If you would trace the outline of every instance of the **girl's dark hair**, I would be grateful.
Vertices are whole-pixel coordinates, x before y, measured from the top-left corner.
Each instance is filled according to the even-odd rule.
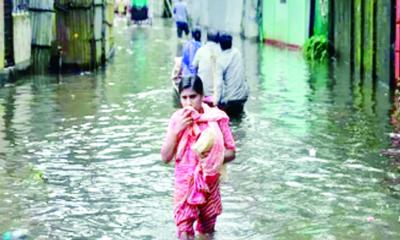
[[[191,89],[197,93],[201,95],[204,95],[203,85],[202,81],[198,75],[194,76],[183,77],[178,86],[179,94],[181,94],[183,90],[187,89]]]

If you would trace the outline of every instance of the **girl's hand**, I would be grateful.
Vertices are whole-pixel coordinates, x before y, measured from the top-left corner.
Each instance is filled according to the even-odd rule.
[[[183,111],[182,115],[178,118],[175,126],[174,127],[174,133],[177,135],[183,130],[193,123],[193,120],[191,116],[190,117],[191,113],[190,111]]]

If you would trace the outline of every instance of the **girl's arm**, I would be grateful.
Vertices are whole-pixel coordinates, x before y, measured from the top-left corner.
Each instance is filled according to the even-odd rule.
[[[229,162],[235,159],[235,150],[226,149],[224,155],[224,164]]]
[[[227,163],[233,161],[235,158],[236,152],[236,148],[235,143],[231,130],[229,126],[229,121],[223,120],[225,121],[220,121],[218,122],[222,133],[224,138],[225,151],[224,154],[224,163]]]
[[[168,131],[161,149],[161,155],[162,161],[166,162],[164,163],[169,163],[173,158],[174,157],[177,145],[177,134],[176,134],[172,131]]]

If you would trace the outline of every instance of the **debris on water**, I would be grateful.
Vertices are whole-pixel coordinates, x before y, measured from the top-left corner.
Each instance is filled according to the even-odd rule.
[[[5,232],[2,236],[2,240],[27,240],[28,238],[28,231],[26,230],[16,230],[14,231],[9,231]]]
[[[43,173],[38,171],[38,172],[33,173],[33,177],[32,178],[37,181],[44,181],[44,177]]]
[[[367,219],[368,222],[371,222],[375,220],[376,219],[372,216],[368,216]]]
[[[395,138],[396,136],[400,136],[400,134],[395,133],[391,132],[393,133],[389,133],[390,138]]]
[[[386,183],[392,186],[397,187],[395,186],[400,185],[400,178],[396,177],[393,177],[389,176],[390,177],[386,180],[385,181]]]
[[[76,99],[75,98],[75,95],[73,94],[70,95],[72,100]]]
[[[117,50],[120,50],[124,47],[121,46],[117,46]]]
[[[400,149],[392,148],[384,150],[381,151],[382,156],[383,155],[389,157],[395,157],[400,156]]]
[[[111,240],[112,238],[107,236],[103,236],[98,240]]]
[[[36,168],[35,166],[31,165],[30,166],[30,174],[32,179],[39,182],[44,182],[46,180],[44,175],[42,171]]]
[[[80,73],[81,76],[88,75],[92,74],[92,72],[88,71],[84,71]]]
[[[310,150],[309,148],[309,156],[311,157],[315,157],[316,155],[317,150],[315,148],[311,148]]]

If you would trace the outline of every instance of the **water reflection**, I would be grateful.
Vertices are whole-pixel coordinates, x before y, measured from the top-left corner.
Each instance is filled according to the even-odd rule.
[[[17,83],[0,90],[0,232],[15,228],[27,228],[34,239],[174,239],[175,233],[172,212],[173,167],[160,163],[159,150],[169,117],[175,110],[169,76],[178,44],[171,21],[156,22],[152,27],[127,27],[122,19],[116,33],[116,54],[107,67],[96,72],[62,76],[62,81],[58,82],[56,75],[28,76]],[[390,106],[387,86],[353,78],[347,66],[340,63],[310,67],[304,61],[300,52],[282,50],[237,38],[233,44],[242,51],[251,92],[243,117],[231,121],[238,150],[237,159],[228,166],[228,181],[223,184],[223,202],[224,212],[218,220],[215,239],[354,239],[360,238],[393,239],[399,238],[397,214],[400,210],[395,193],[387,191],[383,182],[389,164],[378,153],[389,143],[384,133],[390,132],[388,112]],[[31,175],[31,166],[44,172],[48,182],[36,181]],[[308,155],[311,148],[316,148],[316,156]],[[376,220],[368,222],[370,215]]]

